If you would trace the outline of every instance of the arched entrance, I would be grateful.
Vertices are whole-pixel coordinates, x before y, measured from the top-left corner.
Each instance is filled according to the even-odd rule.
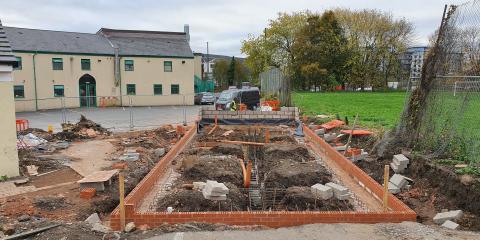
[[[79,80],[79,89],[80,103],[80,107],[96,107],[97,103],[96,98],[96,82],[94,78],[90,75],[88,74],[84,74]]]

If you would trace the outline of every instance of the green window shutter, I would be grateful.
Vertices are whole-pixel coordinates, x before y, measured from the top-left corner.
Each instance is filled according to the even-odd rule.
[[[55,70],[63,70],[63,59],[61,58],[52,58],[52,69]]]
[[[91,70],[91,64],[90,59],[81,59],[81,69],[84,70]]]
[[[125,71],[134,71],[134,61],[132,60],[125,60]]]
[[[136,85],[134,84],[127,84],[127,95],[136,95]]]
[[[25,98],[24,86],[22,85],[15,85],[14,88],[14,98]]]
[[[171,94],[179,94],[180,92],[180,88],[178,84],[172,84],[171,87]]]
[[[172,62],[170,61],[164,61],[164,72],[172,72],[173,70]]]
[[[17,65],[18,66],[13,69],[15,70],[22,70],[22,58],[20,57],[16,57]]]
[[[64,97],[64,85],[54,85],[54,97]]]
[[[163,93],[163,89],[162,84],[155,84],[153,85],[154,95],[162,95]]]

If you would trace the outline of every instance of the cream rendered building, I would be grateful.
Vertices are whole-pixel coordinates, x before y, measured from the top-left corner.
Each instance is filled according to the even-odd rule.
[[[2,115],[0,119],[0,176],[14,177],[19,175],[19,162],[16,144],[15,108],[13,92],[12,91],[13,86],[12,71],[16,60],[11,52],[10,45],[0,21],[0,94],[1,98],[0,103],[0,111]]]
[[[4,28],[18,62],[19,66],[13,71],[15,103],[16,111],[32,111],[65,107],[71,108],[78,107],[128,106],[193,105],[194,85],[195,63],[194,55],[189,44],[188,25],[183,32],[171,32],[101,29],[95,34],[32,29],[9,27]]]

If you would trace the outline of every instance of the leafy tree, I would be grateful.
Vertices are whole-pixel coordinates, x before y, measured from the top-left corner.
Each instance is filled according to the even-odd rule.
[[[227,73],[227,80],[228,86],[233,86],[235,83],[235,77],[236,73],[235,68],[236,62],[235,57],[231,57],[233,58],[231,59]]]
[[[237,86],[241,85],[241,82],[250,80],[250,73],[248,67],[240,61],[239,61],[233,57],[230,61],[223,59],[219,59],[215,61],[213,68],[213,75],[215,79],[219,85],[221,89],[226,89],[230,86],[236,85]]]
[[[306,24],[297,36],[297,40],[293,48],[296,61],[296,65],[300,68],[300,72],[305,80],[297,79],[296,86],[302,88],[314,86],[315,87],[320,86],[324,89],[328,89],[339,83],[343,83],[343,79],[346,74],[346,68],[347,56],[346,52],[347,46],[347,41],[341,27],[332,11],[327,11],[321,16],[317,15],[313,15],[308,18]]]
[[[221,59],[217,59],[219,60],[216,60],[213,66],[213,76],[217,83],[217,84],[223,88],[225,88],[225,86],[228,86],[227,78],[227,74],[229,67],[229,63],[227,60]]]

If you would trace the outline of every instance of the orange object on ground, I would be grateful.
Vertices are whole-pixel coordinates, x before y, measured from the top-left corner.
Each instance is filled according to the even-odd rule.
[[[243,104],[239,104],[239,110],[242,111],[246,111],[247,109],[247,105]]]
[[[185,128],[181,125],[177,125],[176,132],[178,136],[183,136],[185,133]]]
[[[355,148],[350,148],[346,150],[345,156],[351,157],[349,156],[357,156],[361,154],[361,149]]]
[[[345,124],[346,123],[340,120],[332,120],[332,121],[325,123],[321,125],[320,126],[325,129],[328,130],[330,130],[341,126]]]
[[[16,131],[21,131],[25,130],[29,128],[29,121],[25,119],[16,119]]]
[[[280,101],[276,100],[268,100],[270,101],[265,101],[260,105],[264,106],[268,106],[272,107],[272,110],[275,111],[279,111],[280,109]]]
[[[115,163],[112,165],[112,169],[118,169],[122,170],[127,168],[128,166],[126,162],[118,162],[120,163]]]
[[[365,136],[372,135],[373,133],[373,132],[365,130],[353,130],[353,134],[351,135],[356,136]],[[343,134],[351,134],[352,132],[352,130],[341,130],[340,132]]]
[[[80,196],[80,198],[89,200],[89,199],[93,198],[96,194],[96,189],[94,188],[83,188],[85,189],[81,189]]]

